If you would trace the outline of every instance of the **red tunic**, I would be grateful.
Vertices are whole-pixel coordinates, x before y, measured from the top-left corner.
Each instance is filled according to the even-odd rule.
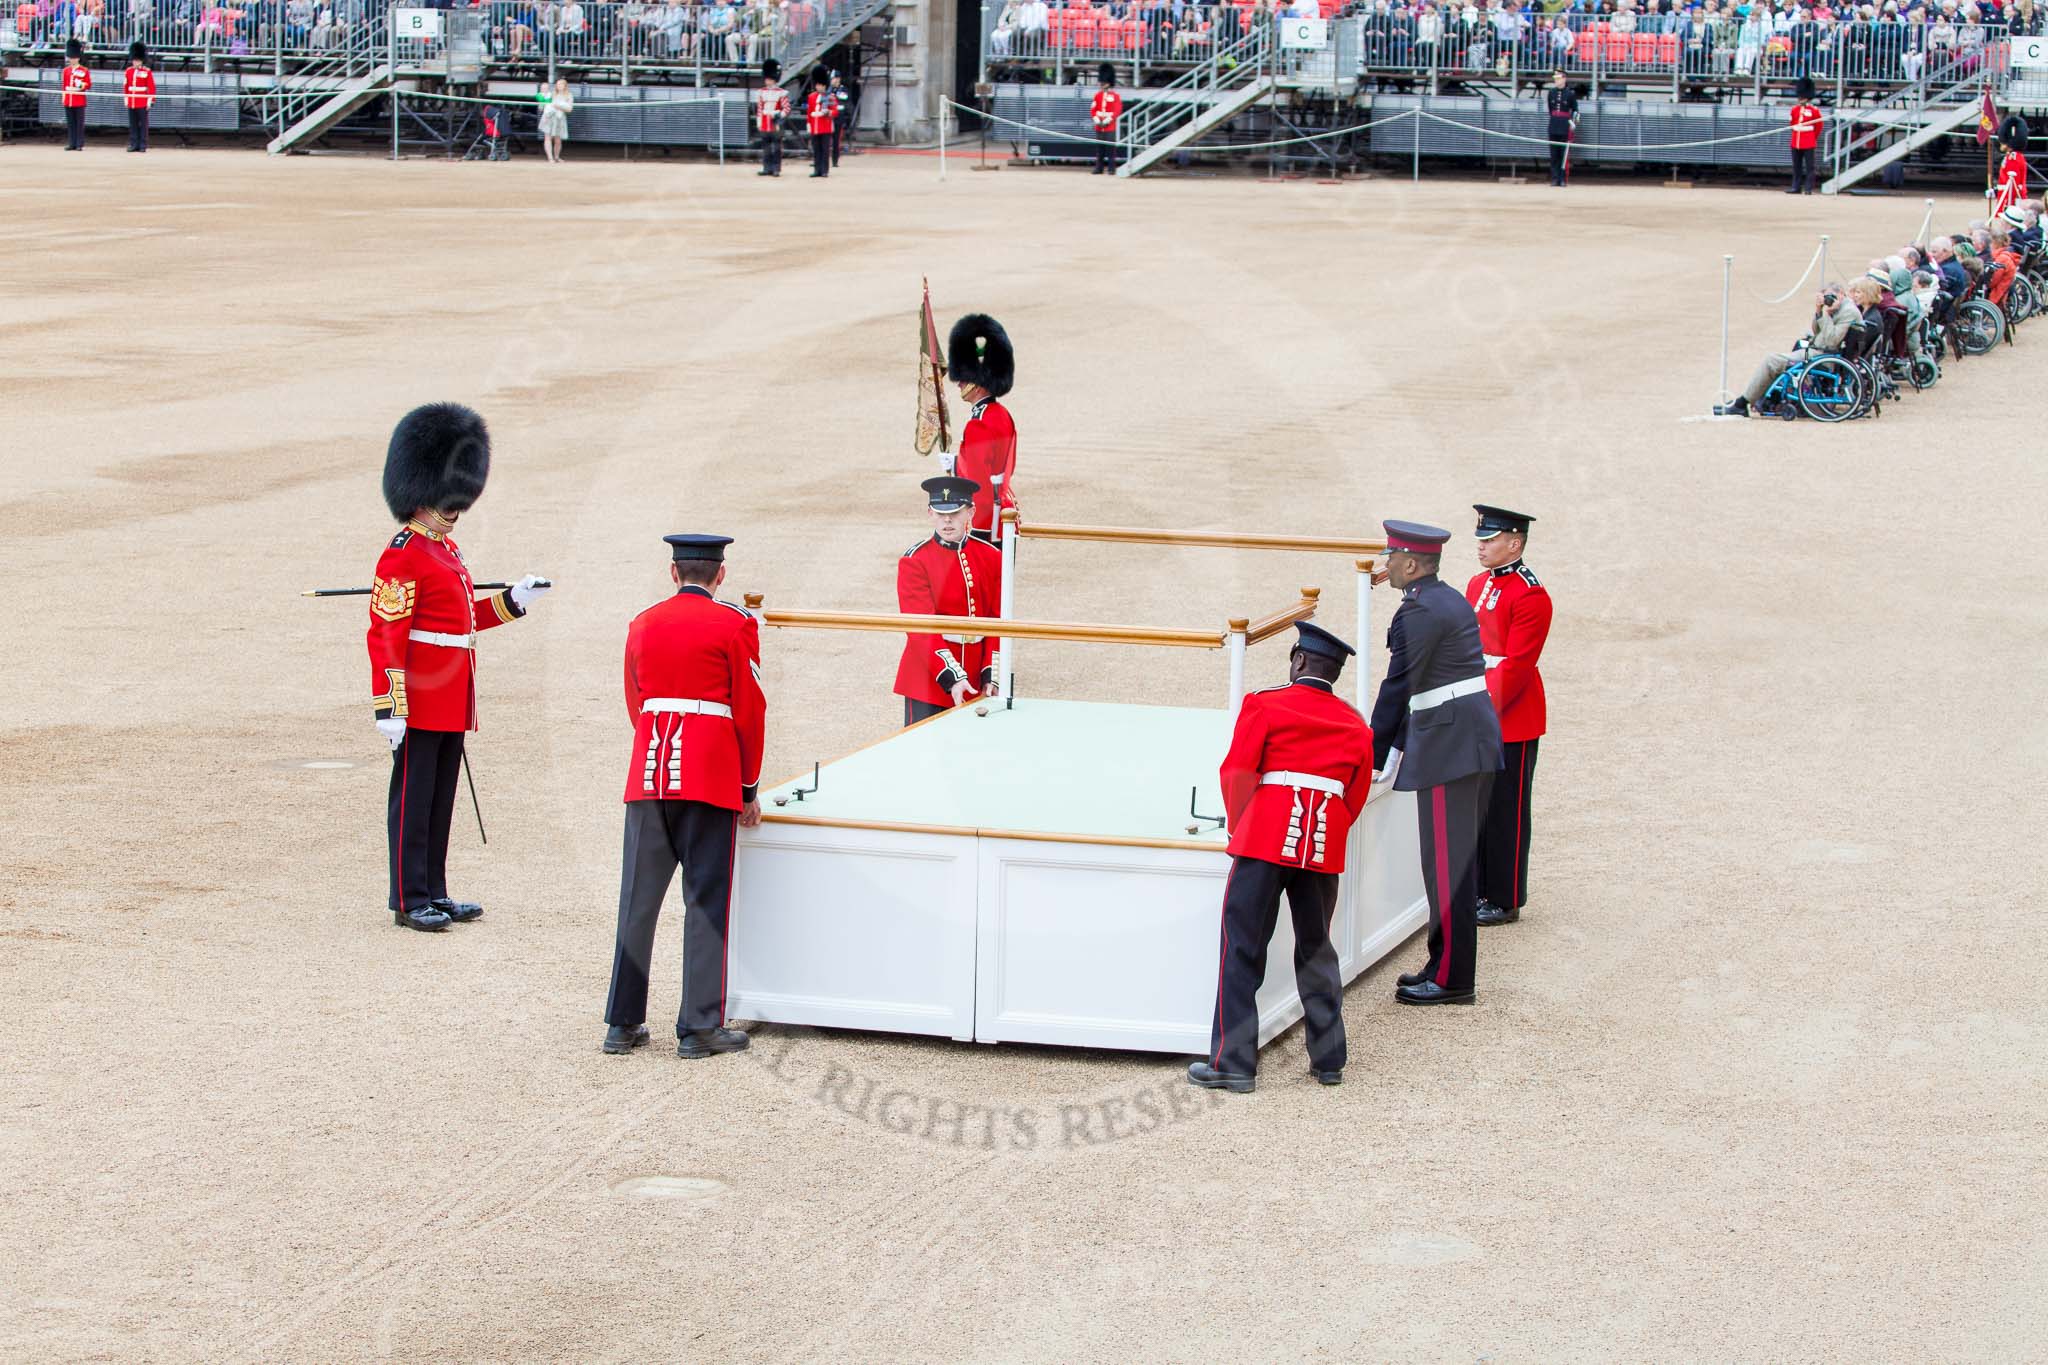
[[[808,132],[813,135],[829,135],[833,130],[836,102],[825,89],[814,89],[808,97],[806,114]]]
[[[474,649],[413,639],[414,632],[465,638],[523,616],[506,589],[485,598],[475,598],[472,579],[455,543],[414,523],[400,530],[380,557],[370,599],[370,622],[367,640],[376,716],[402,718],[414,729],[451,732],[477,729]]]
[[[763,133],[772,133],[779,129],[782,118],[787,114],[789,107],[789,96],[787,91],[780,87],[771,85],[763,88],[757,95],[758,109],[758,130]]]
[[[956,547],[947,547],[934,534],[910,549],[899,560],[897,576],[898,609],[905,614],[1000,617],[1002,556],[992,546],[970,537]],[[926,633],[909,633],[899,666],[894,693],[915,700],[951,708],[951,683],[964,679],[972,692],[983,692],[993,680],[994,658],[1000,642],[994,636],[975,639]]]
[[[1099,89],[1093,96],[1091,102],[1091,123],[1098,132],[1113,132],[1119,119],[1123,105],[1122,97],[1116,91],[1109,89]]]
[[[993,541],[1000,541],[996,509],[1016,507],[1014,480],[1017,452],[1016,425],[1004,405],[990,397],[975,404],[961,435],[954,471],[959,476],[974,480],[979,486],[973,501],[972,529]]]
[[[124,103],[128,109],[150,109],[156,89],[153,72],[145,66],[131,66],[125,70],[124,91]]]
[[[1498,715],[1503,743],[1535,739],[1546,732],[1548,710],[1538,662],[1552,622],[1552,604],[1546,589],[1519,559],[1512,564],[1477,574],[1467,583],[1466,598],[1476,613],[1485,660],[1488,689]]]
[[[1230,746],[1219,773],[1230,833],[1228,853],[1283,865],[1341,874],[1349,830],[1364,806],[1370,789],[1373,753],[1372,730],[1358,711],[1319,682],[1302,681],[1245,695]],[[1340,789],[1332,792],[1319,786],[1262,783],[1262,775],[1286,772],[1322,779]]]
[[[688,586],[639,614],[629,626],[624,658],[624,695],[635,733],[624,800],[692,800],[736,811],[756,796],[763,754],[766,704],[760,681],[759,622],[743,608],[718,600],[702,587]],[[727,716],[688,705],[704,702],[731,712]]]
[[[63,71],[61,87],[62,91],[61,101],[64,108],[81,108],[87,105],[86,92],[92,88],[92,78],[89,70],[82,65],[66,66]]]
[[[2009,150],[2001,160],[1998,170],[1997,192],[1992,211],[1995,215],[2014,203],[2024,203],[2028,197],[2028,182],[2026,160],[2023,154],[2016,150]]]
[[[1823,115],[1817,106],[1802,102],[1793,106],[1790,111],[1790,146],[1794,149],[1812,149],[1817,145],[1823,124]]]

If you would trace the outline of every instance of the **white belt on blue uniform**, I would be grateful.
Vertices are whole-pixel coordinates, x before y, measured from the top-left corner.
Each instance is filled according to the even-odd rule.
[[[641,709],[642,714],[704,715],[730,718],[733,714],[728,704],[685,698],[649,698],[644,700]]]
[[[1434,688],[1412,695],[1409,701],[1409,711],[1416,712],[1430,709],[1459,697],[1483,692],[1487,689],[1484,675],[1478,675]]]
[[[1344,792],[1344,784],[1334,779],[1317,775],[1283,770],[1261,773],[1260,780],[1261,785],[1275,785],[1321,791],[1329,794],[1341,796]]]
[[[409,632],[409,639],[414,642],[429,644],[449,648],[473,650],[475,638],[474,634],[448,634],[415,629]]]

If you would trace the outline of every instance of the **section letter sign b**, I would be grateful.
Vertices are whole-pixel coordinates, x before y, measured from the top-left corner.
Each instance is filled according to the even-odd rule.
[[[392,19],[394,36],[399,39],[435,39],[442,35],[442,11],[430,8],[393,8]]]

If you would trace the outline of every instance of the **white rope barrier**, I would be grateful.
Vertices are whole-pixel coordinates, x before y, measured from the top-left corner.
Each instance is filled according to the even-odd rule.
[[[1772,298],[1765,298],[1756,294],[1745,286],[1744,292],[1754,301],[1765,306],[1774,306],[1785,302],[1792,298],[1807,282],[1821,262],[1825,249],[1825,238],[1821,243],[1817,244],[1813,254],[1802,273],[1784,293]]]

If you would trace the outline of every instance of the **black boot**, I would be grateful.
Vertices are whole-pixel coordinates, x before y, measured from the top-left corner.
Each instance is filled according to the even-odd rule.
[[[1186,1069],[1190,1083],[1203,1088],[1227,1090],[1232,1093],[1250,1093],[1255,1089],[1256,1075],[1220,1072],[1205,1062],[1194,1062]]]
[[[440,911],[453,923],[468,922],[480,918],[484,908],[478,903],[459,902],[451,898],[443,897],[430,901],[430,907]]]
[[[677,1056],[688,1059],[699,1059],[718,1054],[742,1051],[750,1046],[750,1038],[745,1032],[725,1028],[692,1031],[679,1037]]]
[[[1482,898],[1478,903],[1476,914],[1476,922],[1482,926],[1496,926],[1518,922],[1520,915],[1519,909],[1497,906]]]
[[[609,1027],[602,1048],[604,1053],[614,1055],[624,1054],[647,1044],[651,1038],[645,1024],[632,1026],[617,1025]]]
[[[397,926],[423,931],[434,932],[447,929],[451,921],[447,914],[431,905],[425,905],[409,911],[401,910],[394,911],[394,921]]]

